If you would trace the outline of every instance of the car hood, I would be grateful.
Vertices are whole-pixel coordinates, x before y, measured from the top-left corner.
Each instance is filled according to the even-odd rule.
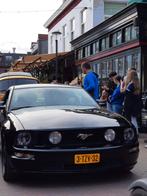
[[[47,108],[43,107],[45,108],[35,108],[21,109],[13,111],[12,114],[16,119],[20,122],[24,129],[28,130],[29,129],[33,130],[32,129],[36,130],[37,129],[41,130],[50,129],[56,129],[87,128],[108,127],[113,127],[126,126],[128,123],[124,118],[119,115],[113,114],[106,111],[104,111],[97,109],[51,109]],[[14,118],[13,121],[14,123]]]

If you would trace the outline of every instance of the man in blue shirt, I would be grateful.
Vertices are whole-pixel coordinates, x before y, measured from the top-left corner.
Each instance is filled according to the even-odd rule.
[[[83,86],[86,91],[96,100],[99,99],[99,84],[98,75],[94,72],[91,70],[91,67],[89,63],[83,63],[82,66],[82,71],[85,75],[86,73],[86,76],[84,78]]]

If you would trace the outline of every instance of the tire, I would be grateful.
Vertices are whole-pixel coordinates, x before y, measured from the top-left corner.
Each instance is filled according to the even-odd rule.
[[[147,196],[147,192],[144,190],[140,188],[138,188],[134,189],[131,193],[130,196]]]
[[[6,146],[4,145],[2,145],[2,173],[3,179],[7,182],[12,181],[14,178],[14,176],[11,170],[8,160],[8,156],[6,150]]]

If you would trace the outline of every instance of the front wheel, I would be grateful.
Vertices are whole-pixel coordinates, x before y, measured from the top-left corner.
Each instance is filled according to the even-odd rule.
[[[14,178],[13,174],[10,167],[8,160],[8,156],[6,150],[6,146],[4,145],[2,145],[2,175],[4,180],[8,182],[9,181],[13,180]]]
[[[147,192],[144,190],[140,188],[138,188],[134,189],[131,193],[130,196],[147,196]]]

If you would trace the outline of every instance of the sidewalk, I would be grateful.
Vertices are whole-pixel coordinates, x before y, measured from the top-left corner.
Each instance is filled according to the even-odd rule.
[[[147,140],[147,133],[139,133],[139,137],[140,139],[144,139]]]
[[[144,143],[144,147],[147,148],[147,133],[140,133],[139,136],[139,140],[140,140]]]

